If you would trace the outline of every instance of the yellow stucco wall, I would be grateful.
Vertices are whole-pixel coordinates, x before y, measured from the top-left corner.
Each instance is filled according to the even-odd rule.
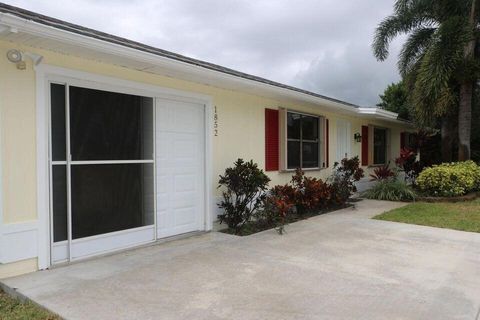
[[[1,122],[0,126],[1,148],[2,191],[3,217],[4,223],[8,223],[31,220],[35,218],[36,202],[36,169],[35,164],[36,152],[35,129],[35,76],[29,63],[27,72],[19,72],[14,65],[5,58],[7,48],[3,42],[0,47],[0,102],[0,116]]]

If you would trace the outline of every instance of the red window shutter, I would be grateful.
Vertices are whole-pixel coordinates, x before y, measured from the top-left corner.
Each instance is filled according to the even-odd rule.
[[[406,145],[406,134],[405,132],[401,132],[400,135],[400,149],[404,149]]]
[[[279,111],[272,109],[265,109],[265,171],[275,171],[279,170]]]
[[[368,155],[369,153],[368,147],[369,141],[369,136],[368,138],[369,133],[369,129],[368,126],[362,126],[362,149],[361,162],[363,166],[367,166],[369,163]]]
[[[329,165],[329,120],[327,119],[325,120],[326,132],[326,153],[325,157],[326,161],[326,166],[328,169]]]

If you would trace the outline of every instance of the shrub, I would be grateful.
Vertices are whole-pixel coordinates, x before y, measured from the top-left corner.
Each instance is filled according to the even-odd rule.
[[[417,179],[417,183],[420,189],[429,195],[434,196],[452,197],[456,196],[460,196],[472,191],[479,190],[480,188],[480,167],[472,161],[465,161],[467,162],[446,163],[428,168],[422,171]]]
[[[283,186],[279,185],[272,188],[268,193],[265,199],[264,210],[260,212],[257,218],[258,222],[268,227],[275,227],[280,234],[283,234],[286,221],[288,216],[291,212],[295,204],[294,202],[295,196],[295,190],[292,186],[288,185]]]
[[[389,164],[378,167],[376,167],[373,174],[370,174],[371,180],[369,181],[374,181],[387,180],[391,179],[396,178],[397,174],[391,169],[389,168]]]
[[[320,179],[305,176],[303,170],[297,169],[291,180],[291,185],[294,191],[293,196],[293,203],[295,203],[297,213],[301,215],[312,211],[321,209],[327,206],[330,201],[331,195],[331,190],[328,184]]]
[[[362,168],[360,168],[360,162],[358,157],[354,157],[349,159],[346,158],[342,159],[341,163],[336,162],[334,165],[334,170],[332,175],[329,180],[331,188],[331,200],[334,204],[341,205],[345,204],[348,199],[352,194],[352,193],[357,191],[355,184],[358,181],[364,176],[364,172]]]
[[[400,156],[395,161],[396,165],[403,171],[405,172],[405,180],[409,182],[413,185],[416,185],[416,180],[423,168],[422,164],[417,160],[417,153],[407,148],[403,148],[400,152]]]
[[[362,196],[369,199],[383,200],[394,201],[400,201],[415,200],[416,195],[412,188],[402,181],[392,180],[380,180],[370,189],[364,192]]]
[[[234,164],[234,168],[226,168],[224,176],[221,175],[219,181],[219,188],[225,186],[226,190],[222,192],[223,199],[219,205],[225,212],[218,216],[220,223],[225,222],[232,231],[233,229],[237,235],[244,224],[250,221],[254,212],[262,205],[265,198],[265,192],[270,179],[265,174],[253,161],[246,162],[239,158]]]

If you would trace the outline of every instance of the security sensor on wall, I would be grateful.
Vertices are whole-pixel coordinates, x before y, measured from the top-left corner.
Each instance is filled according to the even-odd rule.
[[[26,64],[24,60],[25,56],[30,58],[33,62],[36,67],[41,61],[42,61],[43,57],[39,55],[27,52],[25,53],[15,49],[12,49],[7,52],[7,59],[11,62],[16,64],[17,69],[21,70],[25,70],[26,68]]]

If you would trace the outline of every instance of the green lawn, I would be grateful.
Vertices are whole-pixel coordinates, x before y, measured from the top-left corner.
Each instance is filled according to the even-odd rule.
[[[480,199],[469,202],[447,203],[425,203],[421,202],[415,203],[378,215],[374,219],[421,225],[465,231],[476,232],[480,232]]]
[[[0,290],[0,320],[60,320],[61,318],[48,312],[41,308],[31,303],[25,303],[11,297]]]

